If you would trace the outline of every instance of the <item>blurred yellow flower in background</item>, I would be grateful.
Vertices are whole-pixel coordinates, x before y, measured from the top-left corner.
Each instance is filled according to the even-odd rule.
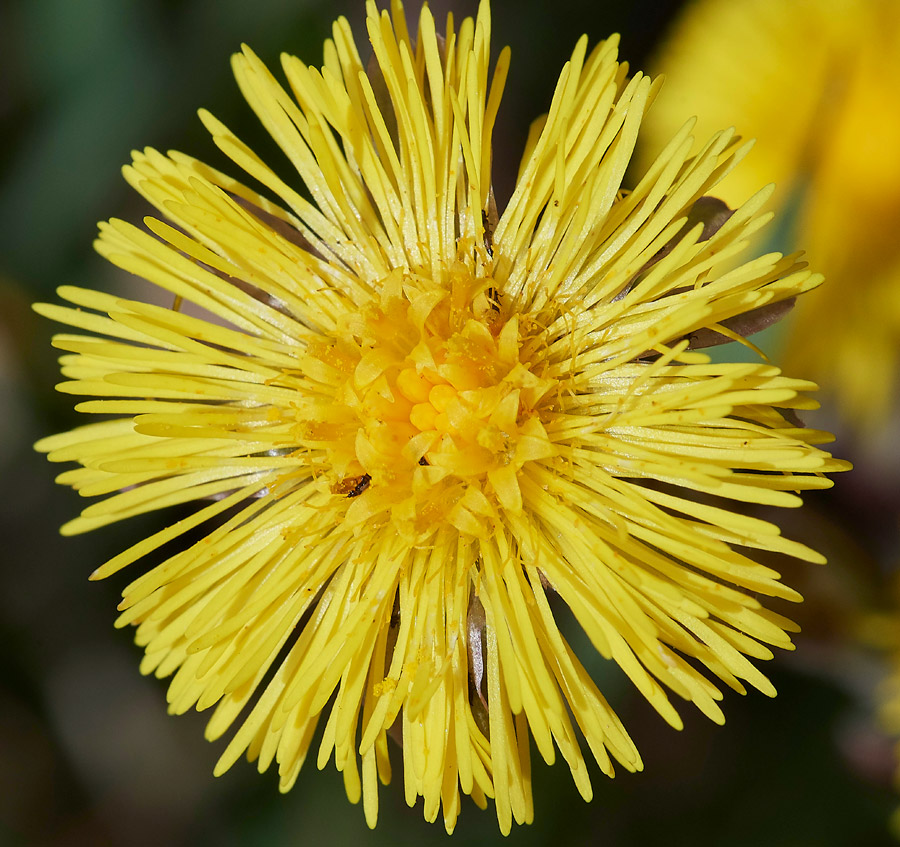
[[[748,150],[727,130],[696,149],[688,123],[628,192],[621,183],[657,84],[618,65],[616,38],[588,50],[583,37],[561,74],[549,113],[531,129],[514,194],[499,215],[491,188],[491,140],[510,57],[505,49],[491,71],[489,6],[440,35],[426,7],[411,35],[398,2],[390,15],[369,4],[367,25],[375,60],[364,65],[345,19],[336,22],[321,72],[288,55],[281,59],[290,94],[247,47],[232,62],[240,90],[312,195],[310,201],[209,114],[200,113],[216,144],[265,190],[265,195],[181,153],[138,152],[124,176],[169,222],[148,216],[145,230],[116,219],[102,225],[97,248],[108,260],[174,296],[173,309],[68,286],[58,292],[75,307],[41,304],[37,311],[78,330],[54,337],[66,380],[59,390],[81,397],[79,411],[113,417],[38,442],[52,461],[80,463],[58,478],[84,496],[103,496],[63,529],[71,535],[156,509],[192,503],[195,510],[98,568],[97,579],[142,560],[149,569],[125,588],[118,626],[136,625],[144,672],[168,677],[171,712],[215,707],[206,735],[213,740],[237,726],[215,772],[245,755],[263,770],[276,761],[283,792],[292,787],[324,716],[316,758],[320,768],[333,756],[349,795],[376,824],[378,782],[390,781],[389,731],[401,741],[405,799],[454,830],[463,790],[482,806],[493,797],[501,830],[532,819],[530,746],[550,763],[560,751],[582,796],[593,796],[580,737],[604,773],[642,768],[636,746],[560,630],[566,606],[600,654],[618,665],[670,725],[682,726],[668,691],[722,723],[720,686],[775,691],[751,660],[771,659],[770,646],[791,649],[792,621],[763,607],[760,597],[801,598],[750,555],[754,549],[822,563],[821,555],[744,512],[745,504],[796,507],[800,491],[828,487],[824,473],[846,467],[815,446],[831,436],[799,426],[793,411],[814,408],[811,382],[790,378],[770,364],[713,363],[696,348],[737,334],[745,313],[770,309],[821,282],[794,257],[771,253],[740,264],[735,258],[768,218],[765,191],[711,223],[707,196]]]
[[[758,142],[743,167],[730,175],[716,190],[733,203],[751,192],[760,180],[773,179],[777,184],[772,203],[794,223],[782,240],[807,248],[811,262],[825,275],[826,284],[799,303],[786,326],[785,357],[787,368],[812,378],[831,393],[833,414],[856,431],[856,448],[873,456],[871,478],[859,486],[864,508],[879,509],[879,494],[897,487],[890,470],[896,454],[892,425],[897,416],[900,379],[900,4],[894,0],[703,0],[691,4],[673,27],[655,63],[667,78],[665,92],[647,121],[649,156],[688,112],[700,114],[699,126],[732,122]],[[900,736],[900,616],[888,609],[880,614],[863,613],[863,641],[884,651],[886,679],[875,694],[887,732]],[[889,530],[879,544],[884,574],[896,571],[897,534]],[[845,617],[855,623],[861,611],[850,602]],[[897,600],[897,588],[880,591],[879,599]],[[848,561],[864,575],[865,563]],[[900,810],[892,824],[900,835]]]
[[[665,91],[647,120],[647,155],[653,155],[689,113],[699,115],[699,132],[730,125],[758,142],[744,164],[717,186],[717,194],[734,206],[764,183],[775,181],[774,207],[794,220],[788,243],[801,245],[828,283],[797,306],[786,339],[785,368],[813,379],[833,395],[837,413],[852,426],[871,431],[895,412],[900,380],[900,54],[900,3],[892,0],[701,0],[690,5],[671,31],[654,64],[666,77]]]

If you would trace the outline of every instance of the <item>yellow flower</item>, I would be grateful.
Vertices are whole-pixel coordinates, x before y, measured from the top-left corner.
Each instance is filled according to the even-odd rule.
[[[194,502],[196,510],[98,568],[99,579],[143,559],[150,568],[125,588],[118,626],[136,625],[144,672],[168,677],[171,712],[216,707],[207,729],[210,740],[237,726],[215,770],[222,774],[244,753],[263,770],[277,761],[282,791],[292,787],[321,717],[325,717],[317,764],[334,757],[350,797],[375,825],[378,781],[390,780],[388,731],[401,739],[405,798],[453,830],[464,792],[482,806],[493,797],[501,830],[532,819],[530,746],[549,763],[561,752],[583,797],[593,795],[579,737],[605,773],[642,768],[637,749],[556,624],[564,603],[602,656],[618,664],[667,722],[682,726],[668,691],[722,722],[720,686],[775,691],[750,659],[769,659],[771,646],[790,648],[791,621],[763,608],[759,597],[801,598],[748,554],[759,549],[822,562],[818,554],[741,511],[745,503],[796,507],[800,490],[828,487],[824,472],[844,467],[816,447],[828,434],[801,428],[791,410],[812,408],[809,382],[788,378],[770,364],[713,364],[691,345],[735,332],[724,322],[806,291],[821,281],[791,257],[769,254],[721,274],[764,221],[765,192],[712,224],[703,198],[747,150],[725,131],[695,151],[686,125],[630,193],[620,187],[656,83],[617,64],[615,38],[588,49],[582,38],[562,72],[548,115],[533,126],[513,195],[498,217],[491,192],[491,137],[510,58],[505,49],[489,70],[490,9],[439,36],[427,7],[412,37],[397,2],[391,16],[368,5],[368,28],[375,58],[368,74],[344,19],[336,22],[321,72],[284,56],[290,95],[246,47],[232,64],[243,95],[295,167],[313,202],[269,168],[219,121],[200,112],[217,145],[278,203],[181,153],[137,152],[125,178],[170,221],[147,218],[145,230],[116,219],[102,226],[97,250],[112,262],[171,294],[192,313],[70,287],[59,291],[75,308],[40,304],[38,311],[81,331],[59,336],[65,392],[84,397],[77,409],[116,417],[38,442],[51,460],[81,463],[58,479],[87,496],[107,495],[62,529],[69,535],[163,507]]]
[[[666,90],[647,122],[647,152],[658,149],[689,114],[700,113],[699,130],[734,124],[758,142],[745,164],[716,188],[721,197],[736,203],[769,179],[777,182],[776,205],[797,215],[792,237],[806,249],[829,283],[797,307],[785,356],[787,369],[808,375],[834,393],[839,413],[850,423],[859,426],[882,424],[896,405],[900,383],[900,223],[900,61],[900,4],[893,0],[701,0],[689,6],[667,41],[656,64],[667,76]]]

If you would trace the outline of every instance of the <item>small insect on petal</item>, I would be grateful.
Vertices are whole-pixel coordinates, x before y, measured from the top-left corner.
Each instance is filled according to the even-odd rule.
[[[367,489],[371,481],[371,477],[368,473],[356,476],[343,478],[330,487],[331,493],[345,495],[350,498],[359,496]]]

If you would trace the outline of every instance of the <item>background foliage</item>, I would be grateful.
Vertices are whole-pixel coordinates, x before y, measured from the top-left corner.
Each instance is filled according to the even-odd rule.
[[[277,794],[275,774],[258,775],[244,763],[216,781],[210,774],[221,747],[201,740],[205,716],[166,717],[163,683],[140,677],[130,631],[113,631],[116,600],[129,574],[95,585],[85,579],[94,567],[161,520],[153,517],[74,539],[60,540],[55,529],[79,507],[69,492],[53,486],[53,470],[29,448],[37,437],[73,425],[69,399],[52,391],[57,373],[49,326],[28,308],[63,282],[126,292],[130,283],[89,249],[97,220],[115,216],[136,220],[146,211],[118,174],[133,147],[178,148],[228,169],[195,116],[196,107],[206,106],[274,163],[277,156],[237,92],[227,58],[244,40],[274,67],[281,49],[317,64],[333,17],[346,13],[362,40],[362,0],[9,0],[0,6],[0,284],[0,470],[4,484],[0,526],[0,845],[275,845],[305,843],[429,844],[446,838],[440,823],[430,827],[404,805],[399,775],[383,793],[379,828],[370,834],[360,810],[348,806],[339,775],[330,764],[321,775],[310,761],[289,796]],[[825,569],[792,565],[785,579],[806,594],[798,651],[769,664],[779,697],[726,695],[724,729],[685,709],[685,731],[676,734],[601,660],[592,669],[645,756],[645,773],[608,780],[594,768],[595,799],[589,806],[580,800],[564,767],[550,769],[535,761],[536,824],[514,830],[510,840],[523,845],[557,843],[636,847],[655,843],[787,847],[889,844],[885,822],[895,802],[890,783],[893,750],[873,721],[872,692],[881,671],[878,659],[851,641],[858,611],[879,598],[879,559],[888,560],[896,542],[896,484],[867,469],[839,481],[839,493],[814,496],[786,530],[826,551],[832,563]],[[639,69],[681,5],[680,1],[494,0],[494,44],[513,46],[513,66],[500,119],[495,156],[497,196],[508,197],[529,121],[546,108],[559,70],[582,31],[596,40],[616,30],[623,35],[622,57]],[[492,809],[484,814],[469,804],[453,837],[462,844],[500,841]],[[457,16],[474,12],[474,2],[453,3]],[[440,20],[449,3],[431,4]]]

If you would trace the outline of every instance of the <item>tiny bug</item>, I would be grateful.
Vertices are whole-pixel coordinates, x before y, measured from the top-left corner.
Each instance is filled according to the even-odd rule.
[[[371,477],[368,473],[359,476],[345,477],[330,487],[333,494],[342,494],[348,497],[356,497],[363,493],[368,487],[371,481]]]

